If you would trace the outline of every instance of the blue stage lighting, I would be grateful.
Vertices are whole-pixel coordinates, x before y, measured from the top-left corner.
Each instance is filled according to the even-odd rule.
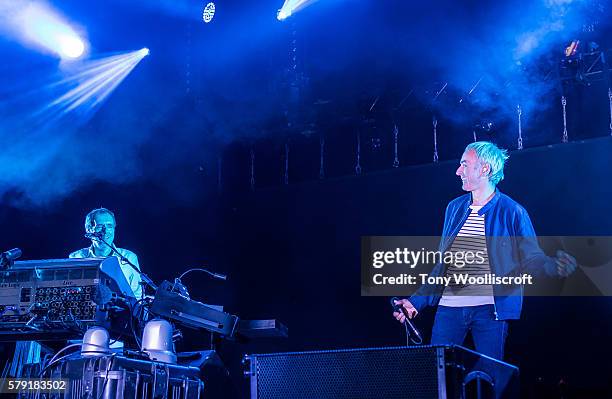
[[[63,58],[73,59],[81,57],[85,52],[87,46],[85,42],[76,32],[62,16],[45,4],[36,2],[32,2],[17,11],[13,24],[18,37],[27,45],[32,45],[52,52]]]
[[[62,58],[66,58],[75,59],[83,55],[85,48],[83,41],[79,37],[66,35],[67,36],[58,36],[58,51]]]
[[[291,11],[290,10],[286,10],[282,8],[278,11],[277,15],[277,19],[280,21],[284,20],[285,19],[291,15]]]
[[[211,22],[214,16],[215,12],[215,4],[212,2],[208,2],[210,3],[207,3],[203,11],[202,18],[205,23],[207,23]]]
[[[139,50],[97,59],[68,64],[64,73],[66,77],[59,82],[50,85],[45,89],[60,94],[33,115],[43,123],[49,123],[73,112],[88,117],[103,103],[114,90],[136,66],[141,60],[149,54],[149,48],[144,48]]]
[[[281,8],[277,14],[277,19],[280,21],[284,20],[289,17],[297,11],[302,9],[311,4],[317,0],[285,0]]]

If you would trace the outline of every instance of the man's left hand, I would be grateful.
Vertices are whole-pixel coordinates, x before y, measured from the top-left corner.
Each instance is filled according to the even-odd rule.
[[[571,255],[563,251],[557,250],[556,257],[555,261],[557,265],[557,270],[558,274],[562,277],[566,277],[570,275],[575,271],[577,267],[577,263],[575,258]]]

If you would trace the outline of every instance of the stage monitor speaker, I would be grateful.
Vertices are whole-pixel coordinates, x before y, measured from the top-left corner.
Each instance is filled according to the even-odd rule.
[[[356,399],[379,398],[383,399],[483,398],[514,398],[519,396],[518,368],[459,346],[413,346],[404,347],[374,348],[246,355],[243,360],[246,375],[250,378],[251,399]]]

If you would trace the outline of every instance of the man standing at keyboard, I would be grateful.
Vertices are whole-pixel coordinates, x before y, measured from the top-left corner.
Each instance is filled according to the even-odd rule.
[[[132,263],[139,271],[140,269],[138,259],[135,253],[129,250],[115,247],[113,243],[115,235],[116,221],[114,214],[109,210],[105,208],[99,208],[93,210],[86,215],[85,222],[85,233],[98,233],[100,238],[92,236],[90,246],[73,252],[68,256],[71,258],[89,258],[114,256],[118,258],[122,271],[132,290],[136,299],[141,299],[143,293],[140,274],[128,263]]]
[[[446,210],[440,251],[453,253],[479,250],[484,253],[480,261],[467,264],[437,264],[429,276],[451,276],[457,272],[479,277],[492,273],[498,276],[512,276],[524,273],[562,277],[569,276],[576,268],[576,261],[571,255],[559,250],[555,257],[548,257],[539,247],[531,221],[525,209],[518,203],[499,191],[496,186],[504,177],[503,169],[508,156],[506,151],[489,142],[475,142],[467,146],[455,174],[461,179],[463,190],[469,192],[449,202]],[[496,285],[464,285],[450,284],[446,287],[439,285],[424,285],[412,297],[394,302],[403,307],[410,318],[414,317],[427,306],[438,306],[433,327],[431,343],[435,345],[456,344],[461,346],[470,330],[477,352],[502,360],[508,327],[508,320],[519,319],[522,306],[523,285],[500,286]],[[393,316],[402,323],[405,319],[405,314],[394,311]]]

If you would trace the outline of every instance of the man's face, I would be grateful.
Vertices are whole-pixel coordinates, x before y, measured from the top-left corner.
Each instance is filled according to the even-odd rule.
[[[94,216],[94,224],[92,232],[101,232],[105,227],[105,234],[103,238],[107,243],[112,244],[114,240],[115,230],[115,223],[112,216],[106,213],[102,213]],[[99,241],[94,238],[91,243],[96,247],[106,247],[106,245]]]
[[[474,150],[470,149],[464,153],[460,161],[460,165],[456,171],[456,175],[460,177],[462,182],[462,189],[466,191],[471,192],[486,185],[488,181],[488,165],[483,165],[477,156]]]

